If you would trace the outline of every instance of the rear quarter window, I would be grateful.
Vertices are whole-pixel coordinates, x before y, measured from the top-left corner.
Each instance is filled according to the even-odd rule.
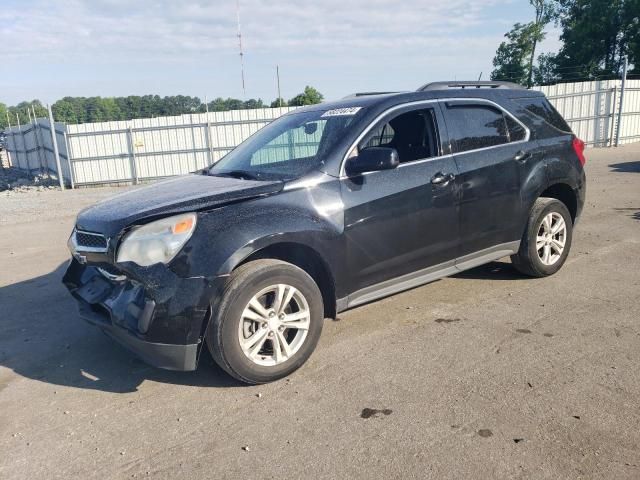
[[[541,118],[556,129],[566,133],[572,133],[571,128],[561,115],[545,97],[539,96],[541,97],[533,97],[516,99],[514,101],[531,113]]]

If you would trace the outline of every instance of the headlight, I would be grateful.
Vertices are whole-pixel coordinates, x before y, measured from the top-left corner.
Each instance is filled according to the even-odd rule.
[[[195,229],[197,218],[196,214],[190,213],[166,218],[135,228],[125,236],[118,250],[117,257],[118,263],[131,261],[141,266],[147,266],[159,263],[167,263],[171,261],[189,239]]]

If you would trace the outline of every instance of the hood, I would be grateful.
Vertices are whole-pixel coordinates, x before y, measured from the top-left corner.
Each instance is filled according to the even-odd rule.
[[[254,181],[224,177],[200,175],[186,175],[126,192],[98,203],[81,211],[78,216],[76,224],[77,229],[102,233],[109,237],[115,236],[125,227],[143,220],[186,212],[208,209],[221,206],[228,203],[278,192],[284,187],[281,181]]]

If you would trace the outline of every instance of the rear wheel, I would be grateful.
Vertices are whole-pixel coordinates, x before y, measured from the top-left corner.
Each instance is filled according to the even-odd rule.
[[[214,359],[223,369],[236,378],[246,383],[265,383],[279,379],[295,371],[309,358],[319,339],[322,328],[324,313],[321,293],[312,278],[300,268],[282,261],[266,259],[253,261],[239,267],[230,277],[217,310],[212,319],[206,337],[208,347]]]
[[[536,277],[542,277],[554,274],[562,267],[569,253],[572,240],[572,230],[573,224],[571,216],[566,206],[557,199],[549,198],[538,198],[532,208],[527,226],[521,242],[519,252],[511,257],[512,262],[516,269],[525,274]]]

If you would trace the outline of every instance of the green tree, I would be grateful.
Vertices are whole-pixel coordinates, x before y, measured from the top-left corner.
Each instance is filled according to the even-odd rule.
[[[623,35],[627,42],[626,51],[631,65],[630,74],[640,74],[640,0],[636,0],[634,1],[625,2],[625,8],[623,12],[623,18],[632,19],[626,23],[623,31]]]
[[[79,123],[72,103],[67,99],[63,99],[59,100],[52,105],[52,111],[54,118],[58,121],[69,123]]]
[[[261,99],[250,99],[244,102],[244,108],[249,109],[256,109],[263,108],[265,107]]]
[[[30,123],[33,117],[34,111],[37,118],[44,117],[48,115],[47,109],[42,104],[39,100],[33,100],[31,101],[23,101],[14,106],[5,107],[9,114],[11,125],[17,125],[19,119],[20,124],[23,125]],[[3,115],[3,123],[7,124],[6,111]]]
[[[530,4],[535,8],[535,18],[533,22],[531,37],[532,45],[529,60],[527,85],[530,89],[532,85],[534,70],[534,59],[537,46],[545,37],[544,27],[557,17],[557,11],[554,3],[547,0],[529,0]]]
[[[37,118],[43,118],[48,116],[48,111],[46,107],[42,104],[40,100],[35,99],[27,102],[22,102],[16,106],[19,109],[29,109],[33,115],[34,113]]]
[[[101,98],[102,109],[104,113],[104,117],[109,121],[123,120],[124,118],[123,114],[120,109],[120,107],[115,98]]]
[[[244,104],[242,100],[236,99],[228,98],[224,101],[225,109],[226,110],[240,110],[244,108]]]
[[[502,80],[515,82],[523,85],[527,85],[529,75],[528,70],[529,60],[533,50],[533,38],[537,32],[536,28],[532,22],[526,24],[516,23],[510,31],[505,34],[507,41],[503,41],[497,49],[493,62],[494,69],[491,74],[492,80]]]
[[[103,103],[101,97],[90,97],[86,99],[84,104],[86,113],[85,114],[85,120],[88,122],[100,122],[107,121],[108,117],[103,107]]]
[[[556,64],[555,63],[555,55],[550,53],[538,55],[537,65],[533,67],[533,83],[537,85],[547,85],[555,83],[558,81],[558,77],[555,71]]]
[[[306,86],[303,93],[301,93],[292,98],[288,103],[289,106],[300,106],[316,104],[322,102],[324,98],[322,94],[312,86]]]
[[[72,113],[70,114],[73,118],[75,123],[82,123],[87,122],[86,105],[86,98],[82,97],[65,97],[61,100],[67,103]],[[54,113],[54,117],[57,121],[59,119]],[[53,112],[53,106],[52,109]]]
[[[221,111],[266,108],[262,99],[249,99],[245,101],[239,99],[219,97],[205,105],[200,98],[182,95],[161,97],[157,95],[144,95],[142,96],[112,97],[65,97],[55,102],[52,106],[54,118],[58,121],[69,123],[78,123],[112,121],[178,115],[205,112],[208,106],[209,111]],[[29,122],[29,112],[35,109],[36,117],[46,117],[49,113],[39,100],[24,101],[10,107],[0,103],[0,129],[7,124],[6,115],[8,111],[13,125],[17,124],[16,115],[23,125]],[[322,95],[311,87],[306,87],[304,92],[294,99],[300,105],[316,103],[322,100]],[[283,107],[287,105],[286,101],[282,100]]]
[[[209,111],[223,111],[227,110],[226,106],[225,101],[223,98],[219,97],[208,103],[210,104],[207,106],[209,107]]]
[[[562,28],[561,40],[562,46],[555,59],[555,70],[558,77],[564,80],[574,80],[608,78],[620,78],[625,55],[629,56],[630,63],[637,69],[640,62],[640,53],[638,45],[640,38],[640,0],[558,0],[560,7],[560,24]]]
[[[273,108],[280,107],[284,107],[288,106],[288,104],[286,100],[285,100],[281,97],[279,97],[271,102],[270,107]]]
[[[1,102],[0,103],[0,129],[4,129],[8,127],[7,117],[8,111],[7,105]]]
[[[534,73],[534,62],[537,46],[545,37],[545,27],[557,15],[555,5],[547,0],[529,0],[535,11],[535,17],[533,21],[524,24],[516,23],[510,31],[505,34],[507,41],[503,41],[498,48],[493,61],[494,69],[490,76],[494,80],[504,80],[513,81],[530,87],[533,83]]]

